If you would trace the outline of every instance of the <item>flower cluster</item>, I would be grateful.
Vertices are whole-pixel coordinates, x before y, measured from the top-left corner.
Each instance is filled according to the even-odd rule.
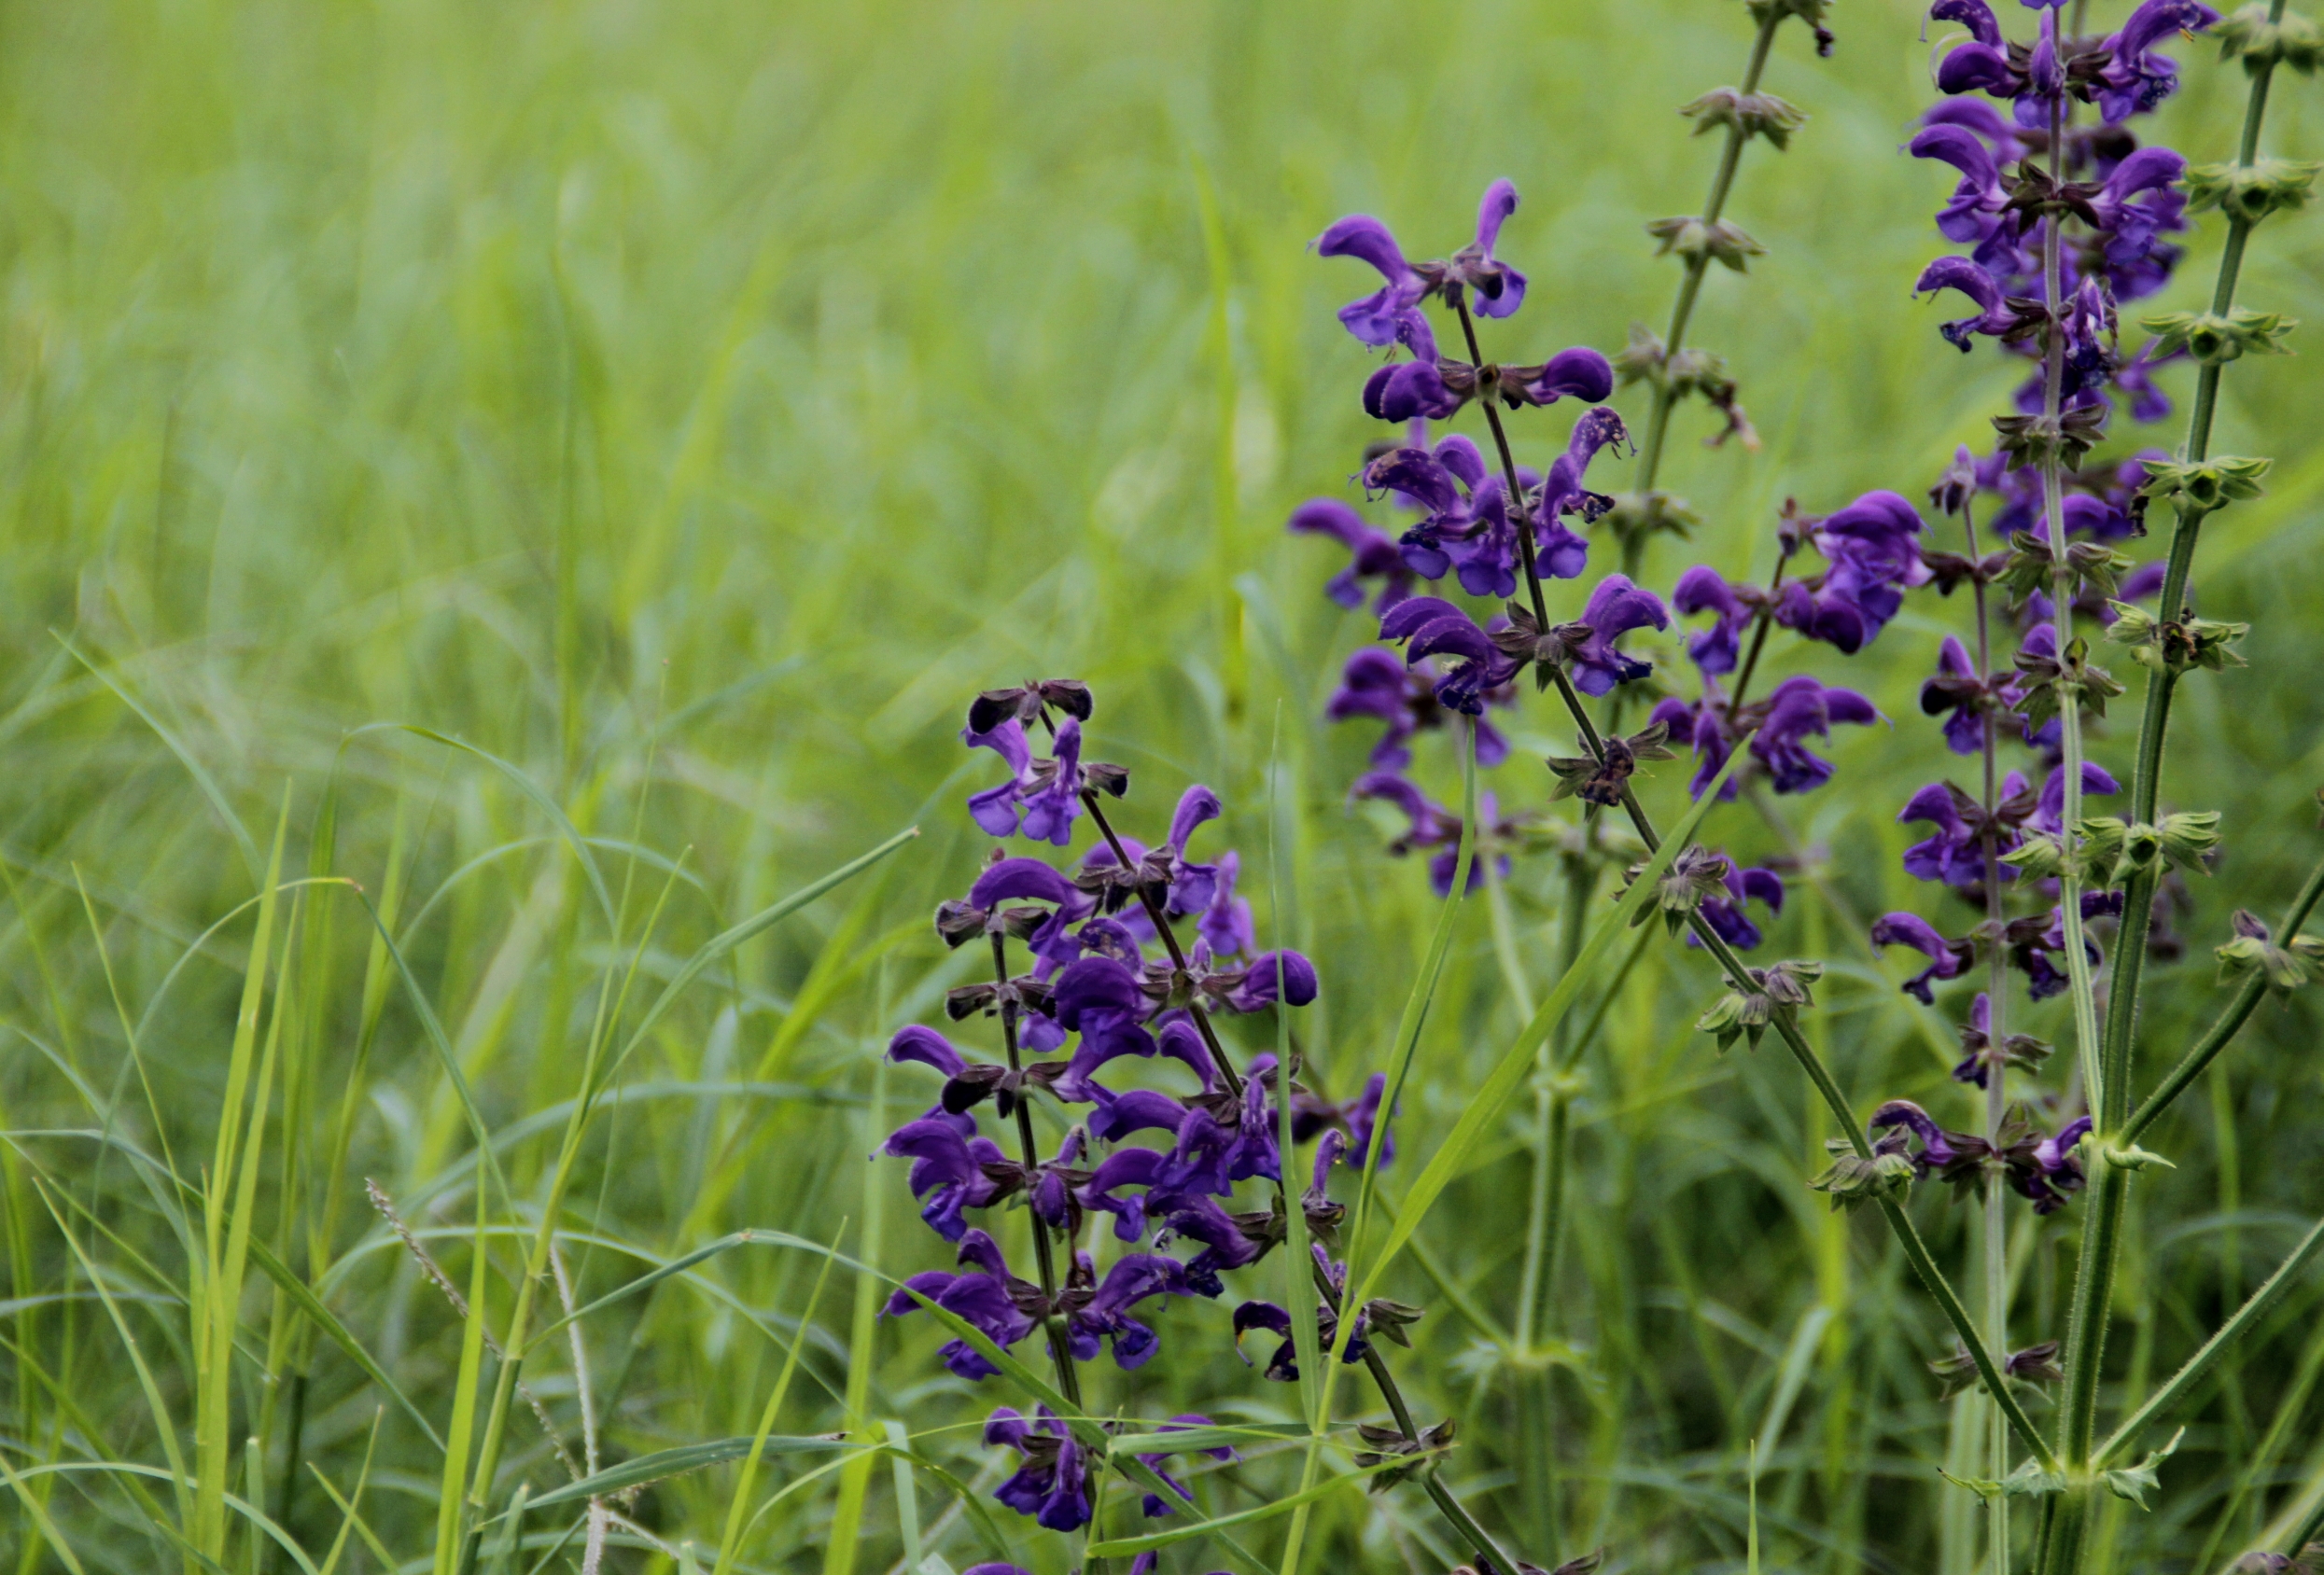
[[[1310,1177],[1297,1202],[1325,1240],[1340,1210],[1327,1193],[1332,1167],[1393,1151],[1380,1128],[1383,1078],[1341,1103],[1297,1084],[1265,1053],[1237,1071],[1212,1026],[1220,1018],[1308,1005],[1319,993],[1314,968],[1295,951],[1258,951],[1250,904],[1234,894],[1239,860],[1231,849],[1202,862],[1190,850],[1197,832],[1224,813],[1218,795],[1199,784],[1184,790],[1162,843],[1150,849],[1108,824],[1099,799],[1127,793],[1127,773],[1081,760],[1082,726],[1093,710],[1085,687],[1053,680],[980,696],[962,739],[1002,757],[1010,780],[969,798],[970,815],[986,832],[1067,846],[1085,815],[1099,829],[1098,843],[1065,869],[997,847],[967,893],[938,907],[934,926],[949,946],[988,946],[994,978],[949,992],[949,1018],[998,1017],[1005,1062],[978,1062],[932,1027],[911,1024],[892,1037],[889,1059],[929,1068],[942,1079],[935,1104],[889,1135],[880,1151],[910,1162],[908,1183],[928,1226],[954,1247],[954,1267],[912,1275],[885,1304],[898,1317],[933,1305],[1004,1351],[1044,1331],[1062,1366],[1108,1355],[1123,1370],[1152,1360],[1162,1341],[1149,1318],[1171,1299],[1221,1297],[1224,1273],[1250,1266],[1285,1239],[1279,1102],[1287,1098],[1293,1140],[1316,1142]],[[996,1497],[1051,1530],[1077,1530],[1092,1515],[1094,1459],[1061,1418],[995,1411],[985,1438],[1023,1457]],[[996,1208],[1020,1203],[1032,1226],[1036,1275],[1020,1274],[997,1238]],[[1385,1303],[1359,1310],[1348,1359],[1361,1359],[1366,1331],[1391,1332],[1419,1312]],[[998,1371],[978,1344],[964,1336],[945,1343],[941,1359],[960,1379],[980,1380]],[[1118,1081],[1116,1072],[1174,1063],[1178,1093]],[[1234,1316],[1235,1337],[1278,1317],[1269,1303],[1247,1303]],[[1238,1185],[1272,1182],[1273,1207],[1239,1207]],[[1036,1149],[1034,1111],[1060,1116],[1053,1148]],[[998,1138],[981,1130],[977,1111],[988,1102],[1006,1130]],[[1033,756],[1029,729],[1047,734],[1049,757]],[[1170,1499],[1148,1493],[1146,1513],[1170,1513]],[[1012,974],[1011,945],[1023,949],[1025,971]],[[1169,1456],[1141,1457],[1158,1472]],[[1207,1426],[1187,1415],[1164,1426]],[[1176,932],[1191,919],[1191,945]]]

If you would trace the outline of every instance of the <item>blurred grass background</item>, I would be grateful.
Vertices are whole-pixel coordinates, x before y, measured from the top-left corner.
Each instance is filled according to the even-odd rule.
[[[1338,662],[1371,629],[1319,593],[1330,549],[1283,536],[1300,498],[1342,494],[1374,433],[1355,399],[1366,363],[1330,312],[1372,286],[1305,250],[1330,218],[1384,216],[1417,257],[1466,236],[1477,191],[1505,174],[1525,202],[1501,250],[1533,294],[1494,342],[1510,359],[1660,326],[1676,276],[1645,222],[1699,202],[1716,151],[1673,113],[1741,72],[1750,24],[1728,0],[1479,1],[1421,13],[1364,3],[779,7],[110,1],[0,13],[0,1118],[10,1275],[1,1449],[31,1462],[162,1460],[99,1283],[190,1415],[181,1214],[125,1154],[173,1147],[198,1185],[225,1091],[249,899],[287,788],[290,871],[337,871],[387,906],[512,1183],[537,1205],[605,969],[665,979],[704,939],[917,822],[921,840],[735,954],[662,1022],[594,1130],[567,1206],[581,1295],[748,1225],[845,1241],[894,1274],[939,1265],[900,1168],[862,1157],[926,1094],[875,1049],[958,978],[925,915],[987,845],[959,801],[987,775],[953,738],[970,691],[1034,676],[1085,676],[1098,690],[1092,752],[1134,773],[1123,820],[1149,837],[1187,779],[1213,785],[1262,932],[1316,959],[1325,996],[1299,1025],[1321,1079],[1347,1093],[1386,1054],[1431,913],[1423,875],[1342,800],[1370,734],[1320,720]],[[1395,1293],[1434,1307],[1405,1363],[1420,1404],[1463,1423],[1452,1471],[1512,1531],[1547,1519],[1563,1555],[1603,1540],[1621,1569],[1742,1568],[1749,1441],[1757,1439],[1762,1552],[1772,1568],[1967,1568],[1967,1497],[1935,1468],[1952,1410],[1922,1366],[1951,1343],[1873,1223],[1824,1213],[1802,1178],[1822,1163],[1820,1116],[1780,1057],[1723,1059],[1688,1029],[1715,982],[1697,958],[1651,949],[1606,1018],[1577,1114],[1578,1192],[1557,1316],[1561,1495],[1520,1503],[1506,1324],[1522,1238],[1528,1136],[1515,1122],[1426,1234],[1435,1261],[1481,1317],[1468,1321],[1409,1264]],[[1787,152],[1746,159],[1730,214],[1770,249],[1707,288],[1692,339],[1728,356],[1761,452],[1695,446],[1711,428],[1684,409],[1665,481],[1708,523],[1653,550],[1649,584],[1695,561],[1766,572],[1776,507],[1919,493],[2017,380],[1993,356],[1964,360],[1938,339],[1917,272],[1950,178],[1897,151],[1926,98],[1926,52],[1909,6],[1861,0],[1833,13],[1839,49],[1818,62],[1787,28],[1766,85],[1814,117]],[[343,889],[307,887],[257,1227],[442,1428],[462,1326],[362,1201],[372,1177],[467,1285],[469,1133],[411,999],[382,983],[367,918]],[[2188,686],[2166,797],[2228,812],[2220,877],[2197,891],[2187,961],[2156,976],[2151,1057],[2208,1015],[2208,949],[2233,907],[2277,908],[2317,848],[2323,456],[2302,359],[2241,364],[2227,378],[2219,448],[2280,456],[2268,496],[2217,522],[2198,560],[2204,611],[2252,620],[2252,670]],[[2169,1371],[2306,1223],[2322,1173],[2311,1007],[2268,1011],[2152,1143],[2179,1168],[2142,1186],[2109,1370],[2125,1398]],[[1807,667],[1873,694],[1895,729],[1848,730],[1834,787],[1786,805],[1827,881],[1800,887],[1763,954],[1834,959],[1814,1023],[1859,1107],[1895,1094],[1967,1125],[1943,1068],[1960,1000],[1924,1017],[1852,935],[1845,916],[1914,904],[1890,816],[1918,783],[1951,770],[1912,691],[1958,605],[1920,600],[1869,654],[1773,648],[1778,675]],[[734,1250],[590,1320],[592,1399],[608,1459],[749,1432],[797,1328],[812,1257]],[[271,1501],[297,1448],[343,1492],[375,1447],[349,1562],[428,1568],[441,1457],[382,1395],[254,1288],[245,1312],[234,1434]],[[2217,1564],[2317,1465],[2313,1289],[2298,1296],[2204,1402],[2158,1508],[2115,1506],[2113,1568]],[[919,1321],[866,1326],[839,1275],[778,1431],[903,1421],[963,1483],[996,1480],[973,1429],[1000,1387],[947,1377]],[[1407,1106],[1408,1153],[1449,1126],[1516,1022],[1482,905],[1465,919]],[[884,1470],[823,1478],[755,1524],[748,1568],[886,1569],[903,1553]],[[1221,1308],[1160,1315],[1166,1359],[1098,1379],[1099,1404],[1141,1414],[1294,1415],[1236,1360]],[[24,1483],[85,1568],[146,1569],[180,1557],[119,1477],[56,1471]],[[1313,1559],[1432,1570],[1453,1561],[1418,1499],[1349,1494],[1319,1507]],[[666,1570],[686,1540],[715,1550],[734,1468],[664,1483],[633,1511],[608,1567]],[[2258,236],[2243,300],[2315,320],[2324,243],[2309,216]],[[2194,160],[2224,158],[2244,78],[2182,46],[2188,86],[2158,131]],[[395,722],[456,736],[518,767],[569,815],[622,890],[617,939],[556,826],[517,783]],[[1568,738],[1530,707],[1489,788],[1536,803]],[[1553,954],[1555,869],[1519,865],[1519,947],[1545,988]],[[2072,1209],[2023,1238],[2033,1305],[2049,1309],[2071,1272]],[[1280,1493],[1296,1468],[1260,1456],[1208,1474],[1209,1512]],[[924,1471],[928,1545],[956,1568],[995,1554]],[[2267,145],[2289,157],[2324,146],[2305,79],[2279,82]],[[339,1512],[299,1479],[286,1523],[320,1561]],[[65,1567],[25,1511],[0,1527],[17,1571]],[[571,1364],[543,1355],[527,1382],[578,1437]],[[1967,1215],[1930,1195],[1916,1206],[1947,1261],[1964,1266]],[[1782,850],[1747,803],[1712,839],[1747,857]],[[2207,300],[2216,225],[2156,307]],[[521,1415],[510,1466],[538,1489],[563,1479]],[[1001,1514],[1039,1575],[1069,1551]],[[1535,456],[1563,443],[1562,411],[1520,423]],[[2134,707],[2093,752],[2126,769]],[[1281,904],[1263,874],[1272,828],[1287,871]],[[1165,1554],[1166,1569],[1229,1562],[1222,1549]]]

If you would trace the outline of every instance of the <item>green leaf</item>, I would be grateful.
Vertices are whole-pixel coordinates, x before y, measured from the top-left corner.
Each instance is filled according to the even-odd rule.
[[[2161,1448],[2151,1453],[2135,1466],[2106,1470],[2100,1474],[2107,1488],[2118,1497],[2131,1501],[2143,1510],[2148,1508],[2147,1495],[2160,1488],[2156,1467],[2175,1452],[2185,1431],[2183,1427]]]

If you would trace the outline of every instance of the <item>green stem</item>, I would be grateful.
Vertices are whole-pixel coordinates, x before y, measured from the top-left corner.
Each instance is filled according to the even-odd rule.
[[[1037,1270],[1045,1305],[1042,1319],[1061,1393],[1078,1409],[1085,1409],[1077,1371],[1063,1323],[1052,1311],[1057,1301],[1057,1281],[1048,1224],[1029,1208],[1028,1215],[1033,1236]],[[1016,1129],[1029,1192],[1032,1173],[1040,1159],[1029,1112],[1031,1102],[1021,1094],[1014,1100]],[[1015,1003],[1004,999],[1001,1014],[1007,1062],[1012,1072],[1022,1070]],[[990,938],[996,982],[1004,991],[1010,986],[1004,938],[996,932]]]
[[[2047,1470],[2056,1470],[2056,1457],[2009,1389],[1965,1303],[1940,1271],[1907,1214],[1893,1198],[1882,1198],[1880,1207],[1915,1272],[1940,1307],[1973,1362],[1985,1387],[2010,1428]],[[1834,1116],[1859,1158],[1872,1158],[1871,1145],[1827,1066],[1800,1032],[1793,1013],[1787,1009],[1776,1011],[1772,1024]],[[1592,758],[1603,760],[1603,742],[1561,668],[1549,668],[1555,685]],[[1689,916],[1689,928],[1727,976],[1740,980],[1748,976],[1741,958],[1699,914]],[[1659,849],[1660,838],[1628,782],[1623,785],[1621,801],[1635,829],[1651,853]]]
[[[1668,429],[1675,400],[1666,377],[1657,386],[1640,454],[1636,491],[1642,495],[1653,491],[1665,450]],[[1711,258],[1706,253],[1687,258],[1664,341],[1666,357],[1678,355]],[[1701,216],[1706,226],[1718,221],[1729,194],[1749,133],[1738,125],[1730,129]],[[1741,91],[1747,94],[1757,91],[1776,33],[1788,10],[1771,5],[1759,23]]]
[[[2214,1027],[2133,1118],[2129,1113],[2129,1076],[2157,874],[2149,871],[2128,883],[2101,1053],[2113,1085],[2105,1090],[2104,1108],[2093,1098],[2100,1132],[2130,1143],[2203,1068],[2256,1007],[2259,990],[2241,993]],[[2094,1434],[2107,1308],[2110,1303],[2129,1173],[2106,1166],[2091,1192],[2066,1337],[2066,1379],[2060,1408],[2060,1440],[2068,1461],[2086,1465]],[[2149,676],[2131,796],[2133,819],[2150,823],[2155,811],[2175,676],[2164,670]],[[2203,513],[2184,506],[2177,512],[2159,606],[2166,620],[2183,615]],[[2045,1537],[2040,1569],[2052,1575],[2069,1575],[2079,1568],[2085,1492],[2056,1515]],[[2220,364],[2208,362],[2200,368],[2186,442],[2188,460],[2206,458],[2218,401]],[[2213,294],[2213,312],[2225,314],[2233,305],[2250,226],[2231,217]],[[2270,62],[2252,72],[2237,159],[2242,167],[2255,162],[2273,69]],[[2080,950],[2069,929],[2069,962],[2080,961]],[[2066,790],[2074,796],[2080,785],[2071,765]],[[2272,0],[2271,19],[2280,21],[2285,0]],[[2053,522],[2051,540],[2062,551],[2064,542]],[[2069,837],[2076,811],[2069,806],[2066,822]],[[2312,905],[2316,879],[2303,897]]]

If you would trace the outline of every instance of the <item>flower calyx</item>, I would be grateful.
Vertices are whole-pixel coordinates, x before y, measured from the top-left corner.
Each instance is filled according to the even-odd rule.
[[[1416,1438],[1407,1438],[1398,1428],[1359,1425],[1358,1433],[1367,1448],[1353,1455],[1353,1462],[1359,1469],[1375,1470],[1366,1485],[1371,1492],[1379,1492],[1394,1484],[1432,1471],[1439,1461],[1450,1453],[1455,1429],[1455,1418],[1448,1417],[1421,1430]]]
[[[1069,1063],[1059,1061],[1039,1061],[1015,1068],[987,1063],[970,1063],[944,1083],[940,1098],[944,1110],[952,1115],[961,1115],[987,1097],[994,1098],[998,1111],[1004,1120],[1014,1115],[1018,1101],[1027,1099],[1033,1089],[1046,1090],[1067,1070]]]
[[[1642,905],[1630,923],[1635,928],[1659,912],[1670,935],[1674,937],[1705,900],[1728,897],[1727,880],[1730,867],[1726,856],[1692,844],[1679,854],[1657,880],[1651,900]],[[1626,874],[1621,892],[1616,894],[1617,901],[1645,868],[1642,864],[1631,866]]]
[[[1810,1189],[1828,1194],[1834,1211],[1853,1211],[1869,1202],[1897,1197],[1909,1190],[1917,1171],[1906,1150],[1910,1140],[1904,1131],[1890,1131],[1876,1141],[1870,1158],[1860,1155],[1846,1138],[1828,1138],[1825,1146],[1833,1158],[1827,1169],[1809,1182]]]
[[[2111,816],[2086,817],[2077,824],[2086,878],[2098,885],[2119,885],[2163,861],[2171,869],[2192,874],[2206,874],[2219,841],[2218,811],[2166,815],[2159,824],[2134,823]]]
[[[1755,1051],[1779,1009],[1797,1009],[1813,1005],[1811,986],[1822,975],[1823,964],[1813,961],[1785,960],[1765,969],[1748,968],[1744,981],[1727,976],[1728,990],[1696,1024],[1697,1030],[1714,1034],[1718,1052],[1724,1054],[1740,1037]]]
[[[2273,214],[2304,208],[2321,166],[2317,162],[2268,159],[2247,164],[2214,163],[2189,167],[2183,181],[2190,214],[2216,208],[2234,222],[2253,227]]]
[[[1756,22],[1764,27],[1785,17],[1796,17],[1812,29],[1818,58],[1829,58],[1836,45],[1836,37],[1824,23],[1832,0],[1746,0],[1746,9]],[[1566,1570],[1561,1569],[1552,1575],[1566,1575]]]
[[[2241,58],[2247,72],[2256,76],[2280,63],[2306,75],[2313,74],[2324,61],[2324,29],[2303,15],[2287,9],[2279,20],[2271,20],[2269,5],[2258,3],[2247,5],[2208,30],[2221,43],[2221,60]]]
[[[2026,718],[2029,727],[2038,728],[2062,711],[2061,694],[2078,695],[2080,704],[2096,716],[2105,717],[2107,701],[2125,690],[2106,669],[2087,662],[2088,642],[2079,635],[2054,657],[2021,649],[2014,659],[2022,695],[2013,709]]]
[[[2013,1067],[2029,1071],[2037,1069],[2053,1052],[2050,1042],[2028,1034],[2006,1034],[1996,1046],[1987,1029],[1968,1021],[1959,1025],[1958,1036],[1965,1054],[1964,1066],[1973,1064],[1992,1069]],[[1969,1081],[1958,1069],[1953,1076]]]
[[[2103,439],[2107,407],[2096,403],[2069,410],[2054,419],[2042,415],[2013,414],[1991,417],[1996,435],[1996,447],[2009,458],[2013,467],[2042,465],[2054,453],[2066,469],[2078,471],[2080,460]],[[2013,335],[2006,333],[1999,337],[2009,343]],[[2015,338],[2030,337],[2030,332],[2016,334]]]
[[[958,1022],[976,1013],[991,1016],[1009,1010],[1020,1015],[1026,1012],[1049,1012],[1054,1002],[1051,983],[1026,974],[1002,983],[987,982],[959,986],[947,992],[945,1004],[947,1017]]]
[[[2002,183],[2009,197],[2001,211],[2004,216],[2014,215],[2017,232],[2022,238],[2042,217],[2076,216],[2094,230],[2107,228],[2094,201],[2106,191],[2105,183],[2059,181],[2029,157],[2019,165],[2017,174]]]
[[[1638,762],[1674,760],[1675,752],[1666,746],[1668,723],[1656,722],[1633,735],[1605,738],[1603,759],[1549,757],[1546,762],[1558,780],[1548,796],[1552,801],[1571,796],[1606,808],[1619,805],[1629,779],[1637,773]]]
[[[2128,647],[2133,660],[2151,670],[2177,675],[2197,667],[2215,672],[2246,665],[2245,659],[2232,648],[2248,634],[2249,624],[2187,618],[2166,621],[2129,603],[2108,602],[2118,617],[2106,630],[2106,639]]]
[[[1764,137],[1780,151],[1787,148],[1790,134],[1808,119],[1806,113],[1773,94],[1743,91],[1730,86],[1714,89],[1683,106],[1678,113],[1695,122],[1695,135],[1699,135],[1724,125],[1746,140],[1755,135]]]
[[[1077,679],[1030,680],[1017,687],[982,691],[971,706],[967,723],[973,732],[987,733],[1012,718],[1028,728],[1043,718],[1045,712],[1052,710],[1085,722],[1093,713],[1093,700],[1088,687]]]
[[[1602,524],[1623,543],[1643,542],[1658,533],[1666,533],[1686,540],[1702,523],[1701,517],[1682,496],[1658,490],[1616,495],[1614,507],[1602,516]]]
[[[2134,561],[2100,541],[2070,541],[2061,558],[2051,542],[2027,531],[2010,537],[2010,551],[1998,578],[2019,605],[2037,590],[2047,594],[2062,574],[2107,593],[2118,590],[2121,577],[2135,567]]]
[[[2279,945],[2266,924],[2247,911],[2237,909],[2232,919],[2235,939],[2217,948],[2221,983],[2258,972],[2270,991],[2284,995],[2305,984],[2311,978],[2317,959],[2324,958],[2324,941],[2298,934]]]
[[[1652,221],[1645,227],[1648,233],[1659,242],[1656,256],[1676,254],[1699,268],[1715,259],[1736,272],[1745,272],[1748,257],[1765,255],[1766,248],[1738,226],[1724,220],[1706,221],[1694,216],[1679,216]]]
[[[2223,456],[2195,462],[2145,461],[2148,477],[2137,496],[2140,506],[2163,499],[2183,499],[2180,508],[2208,513],[2223,508],[2230,502],[2256,497],[2262,492],[2260,482],[2272,467],[2272,460],[2262,457]]]
[[[2140,326],[2157,336],[2149,353],[2152,360],[2184,350],[2203,365],[2221,365],[2247,355],[2284,355],[2291,353],[2285,341],[2299,323],[2277,313],[2235,306],[2227,314],[2177,313],[2153,314],[2140,318]]]

